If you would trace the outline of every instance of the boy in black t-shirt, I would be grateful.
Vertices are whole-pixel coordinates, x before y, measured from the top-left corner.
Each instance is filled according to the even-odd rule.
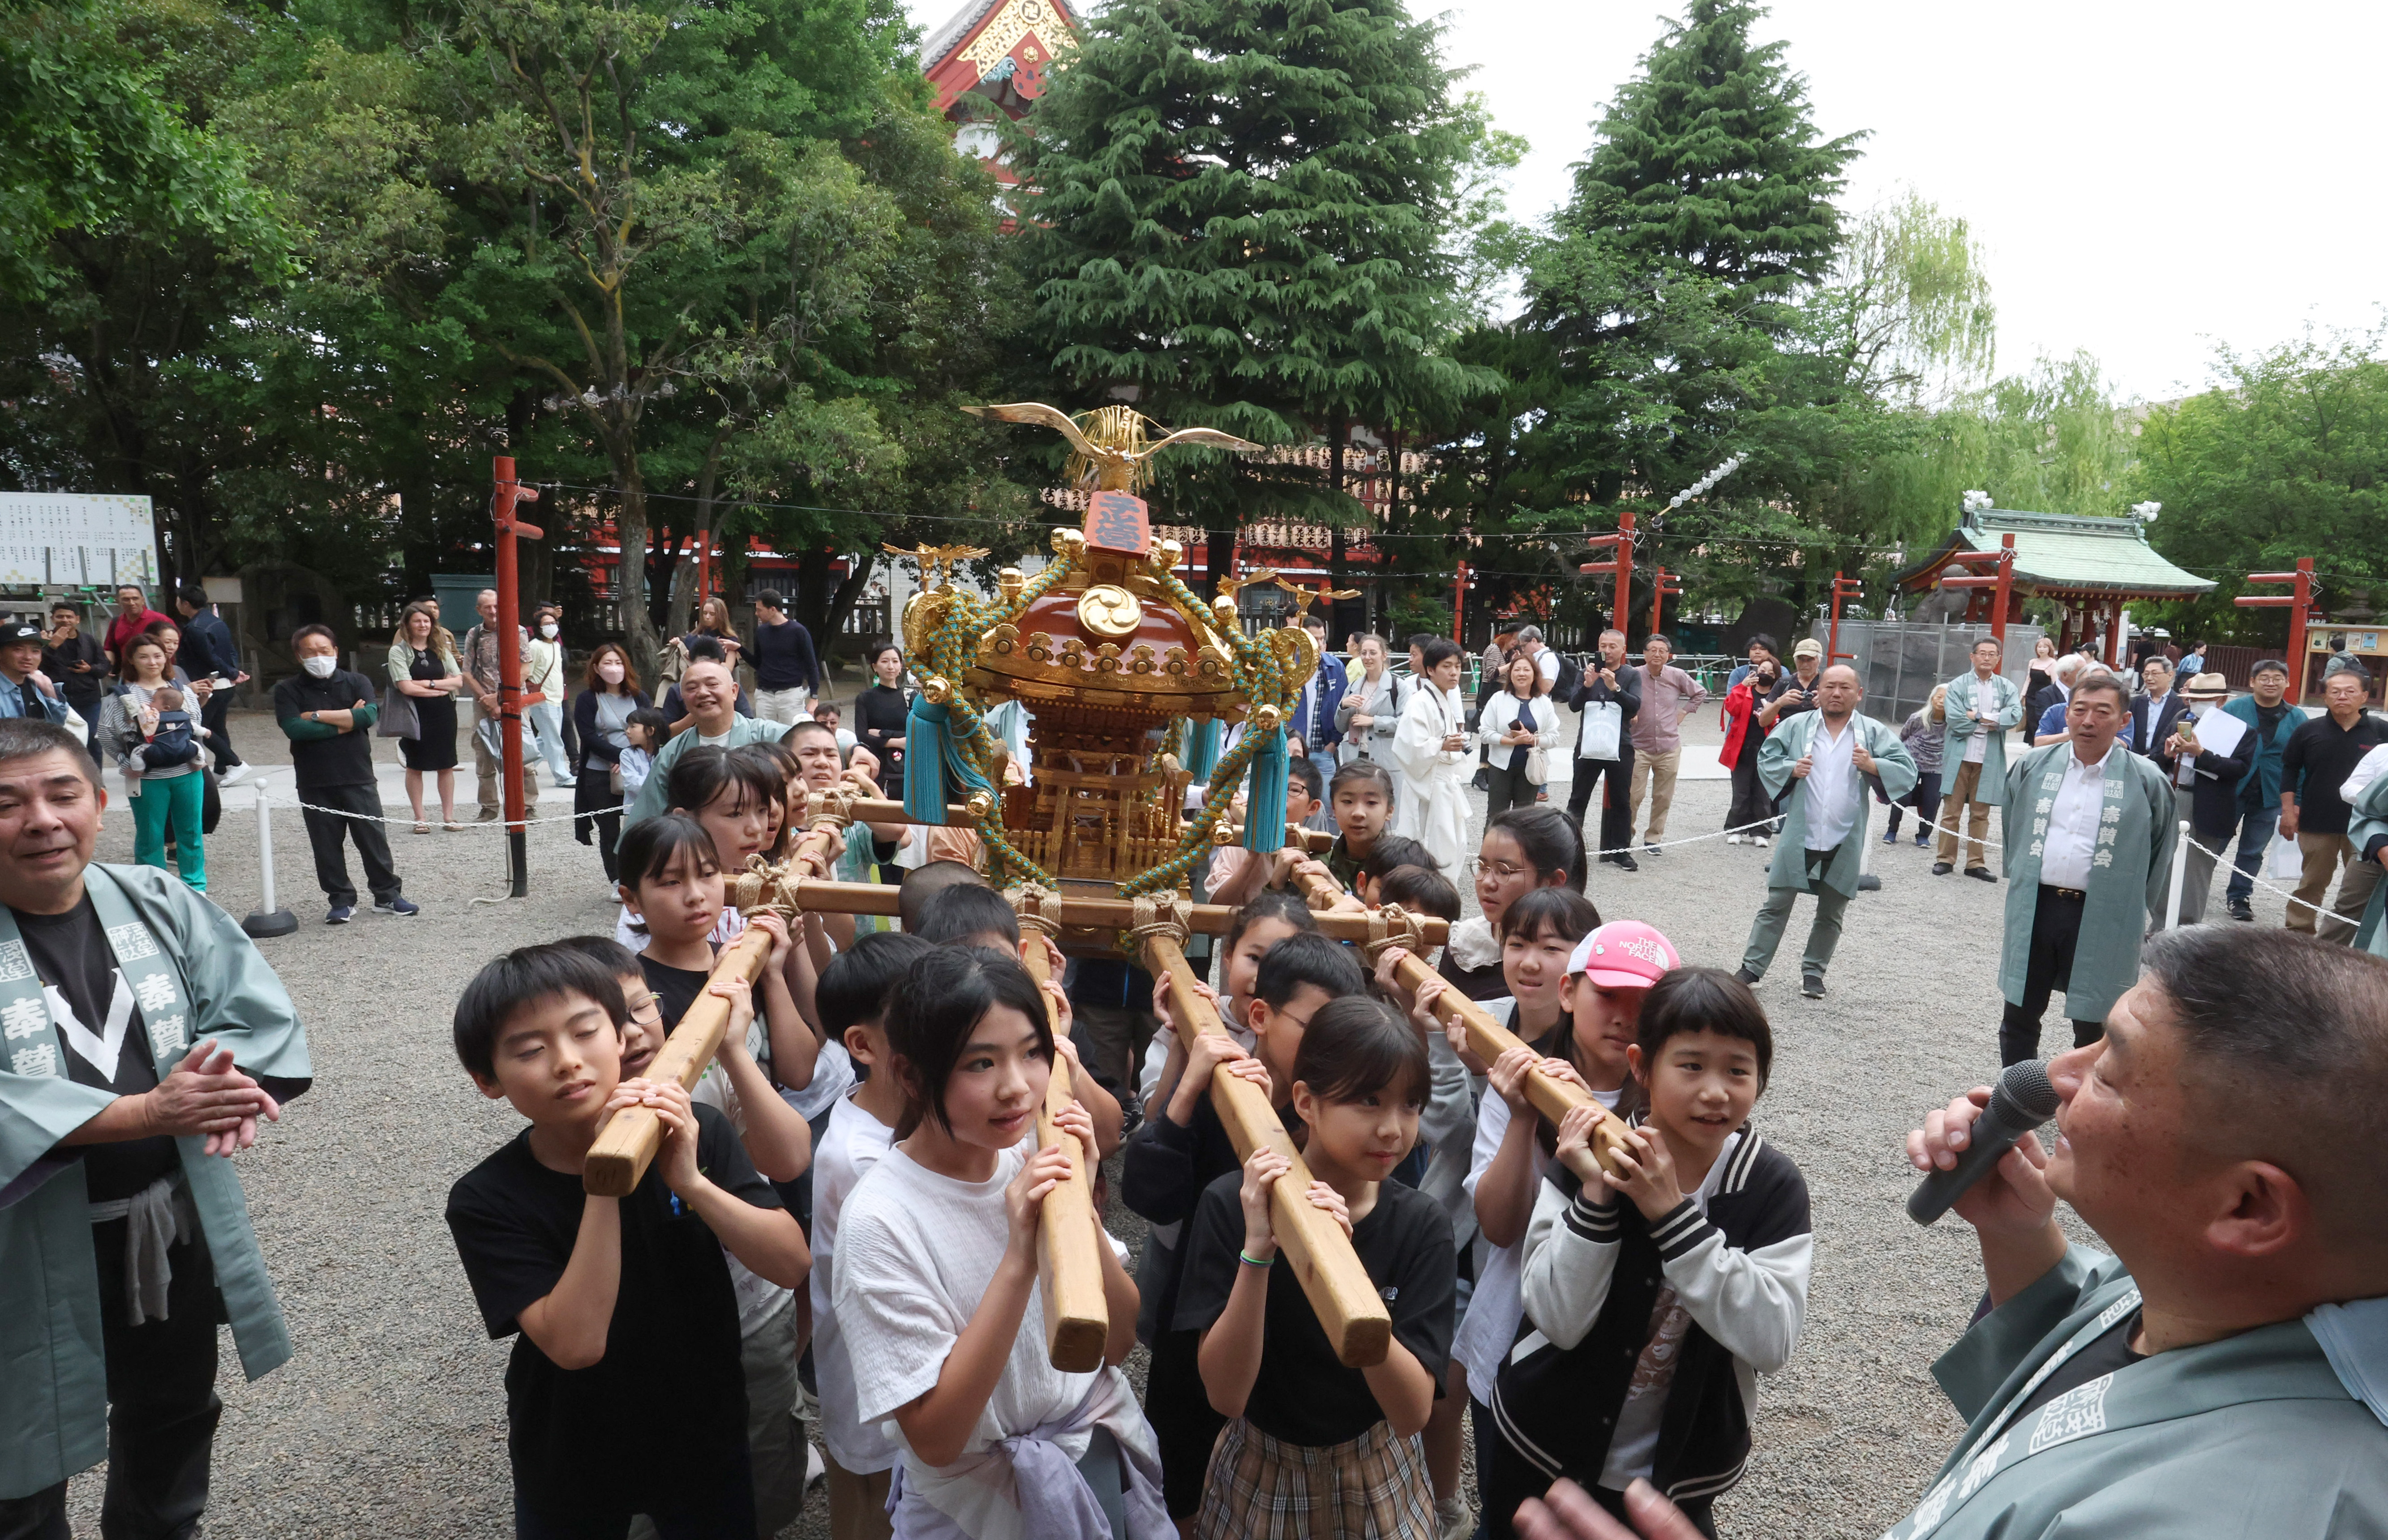
[[[553,945],[522,949],[493,961],[469,984],[454,1016],[456,1052],[484,1095],[508,1100],[531,1126],[454,1184],[446,1216],[491,1337],[521,1332],[505,1375],[517,1535],[616,1540],[638,1512],[651,1516],[664,1538],[754,1535],[738,1311],[723,1251],[782,1287],[803,1286],[810,1262],[800,1230],[749,1162],[730,1124],[711,1107],[693,1106],[678,1083],[618,1078],[626,1012],[619,985],[604,966],[577,950]],[[617,1199],[585,1193],[580,1174],[598,1131],[617,1109],[647,1106],[663,1124],[663,1146],[631,1195]]]

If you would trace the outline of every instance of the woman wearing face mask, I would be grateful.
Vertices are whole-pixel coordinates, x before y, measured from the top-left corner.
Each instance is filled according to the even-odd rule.
[[[387,676],[394,688],[413,701],[418,734],[398,740],[417,835],[432,832],[424,807],[424,774],[435,773],[445,828],[459,829],[454,808],[454,769],[457,764],[455,695],[464,683],[456,658],[430,608],[421,601],[408,606],[387,656]]]
[[[537,751],[546,763],[553,783],[563,789],[577,786],[564,741],[563,724],[565,649],[560,638],[560,614],[552,608],[541,608],[534,616],[524,682],[527,692],[546,697],[527,708],[525,717],[537,738]]]
[[[575,796],[575,837],[580,843],[597,845],[609,884],[616,879],[616,850],[622,819],[624,792],[617,776],[620,755],[629,743],[625,729],[631,713],[652,706],[623,647],[608,642],[595,649],[587,666],[585,688],[574,701],[574,720],[584,755]]]

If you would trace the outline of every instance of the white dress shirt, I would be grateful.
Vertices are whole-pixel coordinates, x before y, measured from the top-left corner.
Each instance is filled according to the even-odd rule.
[[[1806,849],[1820,852],[1836,849],[1846,839],[1857,821],[1864,784],[1854,769],[1853,755],[1857,737],[1853,716],[1843,721],[1839,734],[1833,734],[1821,715],[1810,743],[1810,772],[1805,779],[1807,802],[1804,812]]]
[[[1993,719],[1989,722],[1975,721],[1973,731],[1967,736],[1963,763],[1978,764],[1984,763],[1989,736],[1996,731],[1995,721],[1997,713],[1996,674],[1986,679],[1977,674],[1975,678],[1973,712],[1985,713]]]
[[[2051,807],[2048,829],[2043,839],[2040,882],[2045,885],[2085,891],[2089,881],[2102,814],[2104,767],[2116,750],[2111,742],[2106,755],[2093,764],[2083,764],[2077,752],[2065,755],[2065,769]]]

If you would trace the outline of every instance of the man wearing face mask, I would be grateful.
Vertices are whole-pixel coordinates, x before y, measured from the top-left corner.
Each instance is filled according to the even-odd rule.
[[[419,913],[419,907],[403,896],[382,822],[382,807],[373,766],[371,730],[378,716],[377,690],[359,673],[338,669],[337,639],[328,626],[309,624],[293,635],[292,648],[305,672],[277,684],[272,696],[277,722],[290,741],[298,792],[320,883],[329,902],[326,924],[347,924],[352,917],[357,896],[346,865],[344,839],[354,839],[377,913],[406,917]]]
[[[569,789],[577,785],[566,752],[563,730],[562,701],[565,678],[565,648],[560,638],[559,616],[552,608],[539,611],[528,645],[524,684],[526,691],[546,697],[525,709],[524,717],[537,737],[537,751],[547,764],[553,785]]]

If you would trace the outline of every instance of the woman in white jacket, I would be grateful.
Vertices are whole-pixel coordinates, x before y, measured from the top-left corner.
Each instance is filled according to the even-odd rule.
[[[1534,658],[1521,650],[1512,650],[1504,664],[1505,688],[1487,701],[1480,716],[1480,739],[1489,752],[1490,790],[1487,812],[1488,819],[1513,805],[1531,805],[1537,801],[1539,788],[1547,777],[1546,753],[1558,743],[1558,720],[1547,692],[1550,686]]]
[[[1466,708],[1458,688],[1464,656],[1457,644],[1440,637],[1422,649],[1423,675],[1404,704],[1391,752],[1401,785],[1391,832],[1422,842],[1445,873],[1458,871],[1466,853],[1467,775],[1463,769],[1474,751],[1474,739],[1464,727]]]
[[[1383,639],[1369,633],[1359,637],[1355,658],[1363,672],[1352,678],[1337,707],[1336,723],[1341,737],[1338,764],[1390,758],[1390,743],[1397,729],[1401,708],[1406,695],[1387,665],[1387,645]]]

